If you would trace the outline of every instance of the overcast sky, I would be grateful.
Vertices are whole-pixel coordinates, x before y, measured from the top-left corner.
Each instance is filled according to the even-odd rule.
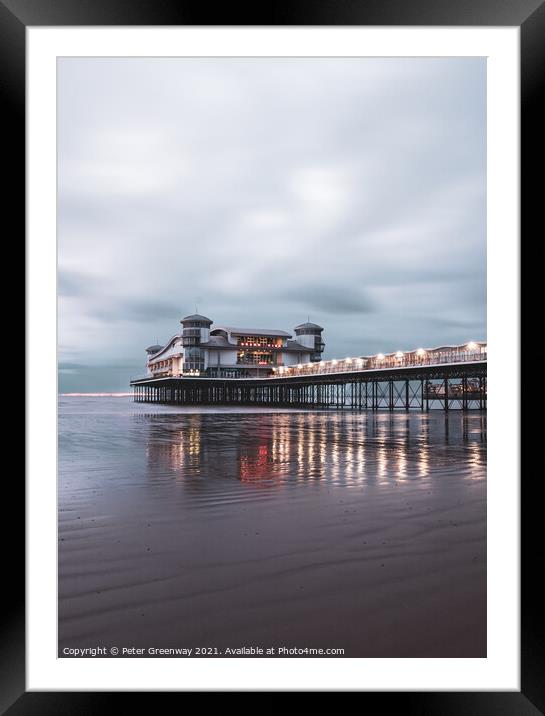
[[[484,59],[65,59],[58,64],[59,230],[59,351],[61,392],[127,390],[129,377],[144,373],[146,345],[165,342],[180,329],[179,319],[197,309],[218,324],[289,329],[308,318],[325,327],[326,357],[342,357],[486,339],[486,65]]]

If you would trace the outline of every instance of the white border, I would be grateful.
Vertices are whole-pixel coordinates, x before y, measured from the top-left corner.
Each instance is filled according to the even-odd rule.
[[[499,390],[503,382],[502,362],[508,360],[511,377],[518,371],[519,107],[519,28],[362,28],[358,27],[194,28],[81,28],[27,28],[28,268],[28,379],[27,574],[27,690],[240,690],[244,689],[503,690],[519,690],[519,468],[518,397],[515,390]],[[488,657],[484,659],[299,659],[294,664],[291,659],[207,659],[56,659],[56,127],[56,56],[249,56],[487,56],[488,142],[488,323],[489,368],[488,547]]]

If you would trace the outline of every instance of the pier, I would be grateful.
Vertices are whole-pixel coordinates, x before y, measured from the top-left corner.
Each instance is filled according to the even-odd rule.
[[[485,344],[468,344],[464,348],[454,347],[450,350],[417,351],[310,363],[289,367],[274,368],[269,376],[252,378],[219,378],[196,374],[170,375],[158,377],[148,376],[131,379],[135,402],[179,405],[242,406],[317,409],[356,410],[414,410],[427,411],[432,409],[451,410],[485,410],[487,394],[486,378],[487,356]]]

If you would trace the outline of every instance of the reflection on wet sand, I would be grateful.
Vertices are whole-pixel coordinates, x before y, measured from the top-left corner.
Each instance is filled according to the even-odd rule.
[[[262,414],[253,417],[251,426],[240,424],[233,418],[224,418],[227,426],[222,426],[222,445],[228,439],[239,482],[274,487],[289,482],[322,482],[347,486],[371,483],[388,484],[391,480],[404,481],[428,478],[430,474],[430,452],[435,450],[432,461],[435,468],[442,464],[441,450],[446,444],[469,453],[469,465],[475,469],[463,471],[462,479],[483,479],[485,472],[486,418],[480,415],[433,415],[431,436],[429,419],[427,415],[347,414],[310,413],[297,415],[283,414]],[[142,414],[134,417],[135,422],[146,425],[147,463],[151,477],[156,470],[168,469],[176,473],[179,478],[205,476],[217,457],[218,440],[209,435],[209,417],[197,414],[186,417]]]

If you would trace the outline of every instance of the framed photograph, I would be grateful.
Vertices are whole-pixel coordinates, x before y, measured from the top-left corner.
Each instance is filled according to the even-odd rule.
[[[393,3],[387,10],[368,4],[260,9],[259,15],[205,16],[190,6],[3,2],[0,9],[7,130],[13,142],[11,197],[6,206],[27,235],[27,402],[26,553],[14,557],[12,607],[5,612],[1,706],[10,714],[104,711],[106,692],[249,691],[359,691],[414,713],[544,713],[543,646],[537,626],[539,590],[530,560],[537,533],[535,486],[520,480],[520,223],[529,230],[536,186],[520,179],[539,162],[537,92],[543,69],[544,6],[535,0],[511,8],[475,3],[470,15],[445,3]]]

